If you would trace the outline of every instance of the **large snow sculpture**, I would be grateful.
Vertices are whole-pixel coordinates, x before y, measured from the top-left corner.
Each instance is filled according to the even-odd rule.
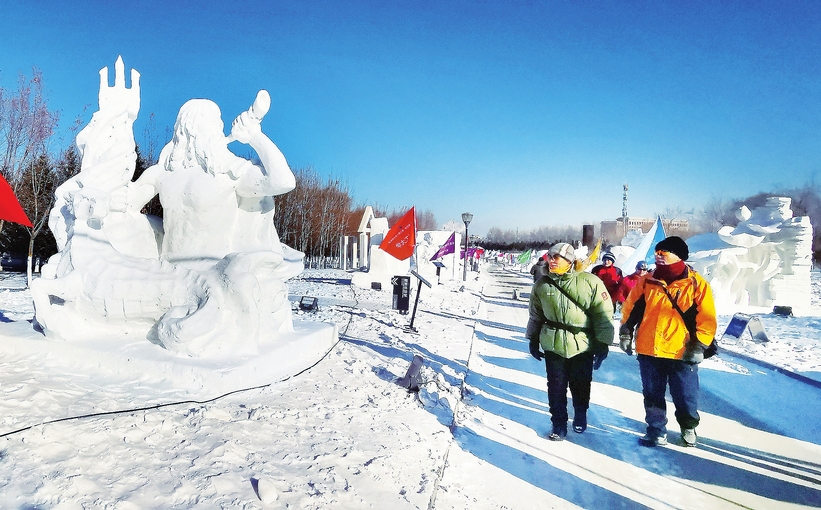
[[[57,239],[59,251],[43,268],[43,277],[32,284],[37,321],[48,337],[72,340],[119,333],[150,340],[176,353],[197,357],[253,354],[281,333],[293,331],[290,305],[284,280],[302,272],[304,255],[282,244],[273,225],[274,196],[294,189],[294,176],[276,145],[262,132],[260,122],[270,106],[268,92],[260,91],[252,107],[235,119],[229,138],[224,135],[219,107],[208,99],[189,100],[179,111],[172,140],[162,150],[158,164],[146,170],[136,182],[132,182],[136,158],[132,126],[139,110],[139,72],[131,71],[131,88],[126,88],[123,62],[117,59],[114,86],[108,87],[108,68],[100,71],[99,110],[76,138],[82,161],[81,172],[59,188],[49,224]],[[233,154],[226,145],[233,140],[248,144],[259,154],[263,169]],[[164,210],[163,219],[149,218],[139,211],[157,193]]]
[[[722,227],[717,234],[705,234],[692,237],[687,240],[691,254],[688,262],[710,281],[717,304],[770,307],[774,305],[791,306],[797,310],[806,309],[810,304],[810,273],[812,266],[812,226],[808,217],[793,217],[790,198],[780,197],[767,198],[766,204],[751,211],[744,205],[736,214],[739,224],[734,228],[730,226]]]

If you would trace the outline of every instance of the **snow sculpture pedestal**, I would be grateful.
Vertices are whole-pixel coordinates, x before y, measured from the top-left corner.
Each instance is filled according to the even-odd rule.
[[[182,364],[218,369],[225,375],[233,370],[266,371],[270,374],[307,367],[328,351],[337,338],[335,325],[294,327],[285,281],[303,271],[303,254],[281,243],[273,223],[275,196],[293,190],[296,180],[280,150],[261,130],[261,121],[271,105],[267,91],[260,91],[250,109],[236,117],[226,138],[217,104],[205,99],[190,100],[180,109],[171,141],[163,148],[158,162],[132,182],[136,160],[133,125],[140,107],[139,72],[131,70],[131,88],[126,87],[123,61],[116,60],[114,87],[108,86],[108,68],[100,70],[99,110],[76,138],[82,161],[81,171],[58,188],[49,224],[58,242],[59,253],[51,258],[32,285],[36,321],[48,339],[70,341],[77,347],[91,348],[98,342],[121,345],[124,356],[133,350],[137,359],[165,360],[196,359]],[[249,145],[258,155],[263,168],[233,154],[227,147],[232,140]],[[163,207],[163,219],[146,216],[139,211],[157,194]],[[160,349],[160,355],[146,355]]]

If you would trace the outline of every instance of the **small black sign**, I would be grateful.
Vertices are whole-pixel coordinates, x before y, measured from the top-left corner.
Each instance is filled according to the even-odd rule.
[[[391,282],[393,286],[392,307],[393,309],[398,310],[403,314],[407,314],[409,309],[410,291],[410,276],[393,276]]]

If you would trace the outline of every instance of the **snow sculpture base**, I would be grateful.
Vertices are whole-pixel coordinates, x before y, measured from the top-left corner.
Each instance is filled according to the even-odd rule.
[[[18,322],[0,325],[0,355],[47,356],[74,372],[91,374],[98,378],[127,380],[136,385],[159,386],[175,393],[174,398],[184,395],[190,398],[207,399],[232,391],[274,383],[295,375],[310,367],[323,358],[338,341],[338,331],[335,324],[295,321],[292,332],[278,334],[276,340],[266,343],[258,354],[207,360],[177,356],[140,338],[130,338],[126,335],[116,338],[67,342],[50,341],[32,329],[28,322]]]

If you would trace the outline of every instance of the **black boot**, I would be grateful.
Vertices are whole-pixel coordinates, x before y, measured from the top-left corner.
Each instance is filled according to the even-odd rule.
[[[552,441],[563,441],[567,434],[566,426],[562,427],[555,424],[551,433],[549,434],[548,439]]]
[[[587,426],[586,410],[576,410],[574,414],[573,424],[573,428],[574,432],[578,433],[582,433],[586,430]]]

